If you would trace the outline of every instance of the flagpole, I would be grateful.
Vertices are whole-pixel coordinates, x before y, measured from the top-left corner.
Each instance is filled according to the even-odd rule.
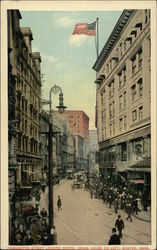
[[[98,22],[98,18],[96,18],[96,40],[95,38],[96,42],[96,48],[97,58],[98,60],[99,52],[99,35]],[[97,84],[96,87],[96,99],[95,114],[95,126],[97,129],[97,121],[98,117],[97,102]],[[96,74],[96,79],[97,77],[97,72]]]
[[[99,51],[99,31],[98,27],[99,29],[98,24],[98,20],[100,19],[96,18],[96,25],[97,23],[96,27],[97,25],[96,39],[96,45],[97,57],[98,59]]]

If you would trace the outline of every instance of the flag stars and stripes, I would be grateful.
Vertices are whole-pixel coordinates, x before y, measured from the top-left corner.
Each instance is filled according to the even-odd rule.
[[[80,35],[84,35],[82,34],[90,36],[95,36],[96,34],[96,21],[90,24],[86,23],[80,23],[76,24],[74,30],[72,34],[75,35],[75,34]]]

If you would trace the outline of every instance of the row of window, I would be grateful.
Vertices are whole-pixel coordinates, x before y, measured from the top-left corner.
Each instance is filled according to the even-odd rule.
[[[28,102],[23,96],[22,99],[20,94],[17,94],[16,100],[17,106],[17,107],[23,111],[23,112],[27,113]],[[33,112],[35,116],[34,117],[35,120],[37,118],[36,114],[37,116],[37,98],[33,98],[32,101],[34,104],[35,105],[30,105],[30,115],[32,118],[32,114]]]
[[[143,89],[142,78],[141,78],[136,82],[138,83],[133,84],[131,87],[131,91],[132,101],[135,101],[137,97],[141,97],[143,94]],[[119,111],[120,111],[127,106],[127,92],[125,91],[124,93],[119,96]],[[114,101],[109,104],[109,119],[111,119],[115,114],[115,103]],[[102,121],[103,123],[106,119],[106,109],[103,108],[102,111],[101,115],[102,117]]]
[[[136,123],[135,122],[143,120],[143,106],[140,106],[139,108],[132,111],[132,123]],[[125,116],[119,118],[119,130],[120,132],[127,129],[127,115],[123,115]],[[109,131],[110,137],[114,136],[115,134],[115,121],[111,122],[113,123],[110,123],[109,127]],[[102,139],[105,139],[106,137],[106,126],[103,130],[102,128]]]
[[[28,132],[28,122],[26,118],[25,120],[23,116],[21,120],[21,116],[19,113],[17,116],[18,123],[17,124],[17,129],[22,131],[23,133],[27,134]],[[38,127],[32,124],[29,126],[29,130],[30,136],[31,136],[35,138],[37,138],[37,136],[39,137],[40,135],[39,134]]]
[[[41,144],[37,142],[32,140],[31,138],[30,143],[28,142],[28,138],[24,137],[19,134],[17,139],[18,141],[17,145],[19,150],[23,150],[23,151],[32,153],[33,154],[37,154],[41,155]],[[28,145],[30,145],[30,149],[29,147]]]
[[[138,22],[140,23],[137,23],[130,33],[130,35],[129,33],[125,39],[124,38],[116,49],[115,54],[109,60],[104,69],[104,74],[107,75],[114,69],[116,65],[124,54],[126,53],[126,51],[131,45],[136,38],[138,33],[142,30],[143,27],[142,22]],[[147,19],[147,14],[146,17]],[[141,62],[142,64],[142,61]]]
[[[138,98],[136,97],[141,97],[143,94],[143,85],[142,78],[141,78],[136,82],[138,83],[134,83],[131,87],[132,97],[132,101],[134,101]]]
[[[132,74],[136,73],[137,70],[142,67],[142,50],[140,49],[136,55],[131,59],[132,61]],[[126,66],[118,73],[119,81],[119,88],[120,88],[124,85],[126,84]],[[114,86],[114,80],[112,80],[112,82],[108,85],[109,89],[109,98],[113,97],[115,89]],[[101,94],[101,104],[103,105],[105,102],[105,89]],[[142,81],[140,81],[142,80],[138,81],[138,83],[142,85]],[[138,58],[138,63],[137,60],[137,56]]]
[[[142,67],[142,59],[143,61],[142,54],[142,48],[140,48],[138,52],[131,58],[132,66],[132,74],[135,74],[137,71],[138,70]]]
[[[134,109],[132,112],[132,122],[135,123],[138,121],[144,120],[143,119],[143,106],[141,106],[137,109]]]
[[[119,97],[119,111],[120,111],[124,108],[126,107],[127,103],[127,95],[126,90],[123,94],[122,96],[122,93]]]

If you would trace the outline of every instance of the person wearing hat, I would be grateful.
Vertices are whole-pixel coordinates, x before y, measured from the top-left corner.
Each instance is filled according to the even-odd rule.
[[[132,215],[132,208],[131,203],[128,202],[126,206],[126,212],[128,216],[126,219],[127,221],[129,218],[132,223],[131,213]]]
[[[124,228],[124,223],[122,219],[121,220],[121,215],[118,215],[118,217],[115,223],[115,227],[118,229],[119,233],[119,237],[122,238],[122,231]]]
[[[116,234],[117,231],[115,227],[113,228],[112,229],[112,234],[109,241],[108,245],[120,245],[121,243],[119,235]]]

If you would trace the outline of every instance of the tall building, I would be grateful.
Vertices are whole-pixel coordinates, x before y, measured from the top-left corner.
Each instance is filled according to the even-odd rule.
[[[19,10],[9,10],[8,13],[8,103],[9,137],[9,181],[16,190],[12,198],[14,209],[10,206],[11,216],[15,217],[19,212],[22,212],[23,201],[22,200],[22,194],[26,195],[26,189],[31,188],[32,181],[38,181],[41,177],[41,153],[40,130],[40,107],[41,85],[41,81],[40,64],[41,60],[39,52],[32,53],[31,42],[33,38],[30,28],[26,27],[20,27],[20,22],[21,16]],[[9,196],[13,190],[10,187]],[[9,203],[12,207],[12,202]],[[23,193],[24,188],[25,192]]]
[[[146,192],[148,199],[150,199],[151,169],[151,119],[150,115],[151,99],[151,51],[150,28],[150,10],[124,10],[119,19],[93,67],[97,74],[96,80],[97,104],[97,122],[98,136],[100,156],[99,163],[99,168],[101,175],[105,178],[117,179],[119,181],[126,180],[131,187]]]
[[[67,127],[70,132],[71,130],[72,136],[73,134],[74,147],[76,148],[75,159],[75,167],[77,170],[86,169],[87,165],[87,159],[88,147],[89,127],[89,118],[85,113],[85,112],[77,110],[67,110],[62,112],[59,110],[54,112],[65,121],[66,121]]]
[[[52,141],[53,143],[52,149],[53,169],[53,173],[54,179],[60,177],[58,178],[62,178],[66,177],[67,169],[72,169],[74,168],[75,148],[73,140],[73,136],[69,130],[67,129],[67,125],[65,120],[61,119],[53,110],[52,114],[52,118],[53,130],[54,133]],[[41,129],[42,133],[41,137],[42,147],[42,169],[44,174],[48,173],[49,168],[48,153],[49,155],[48,149],[49,151],[48,144],[48,135],[49,127],[49,111],[42,110],[41,115]]]

